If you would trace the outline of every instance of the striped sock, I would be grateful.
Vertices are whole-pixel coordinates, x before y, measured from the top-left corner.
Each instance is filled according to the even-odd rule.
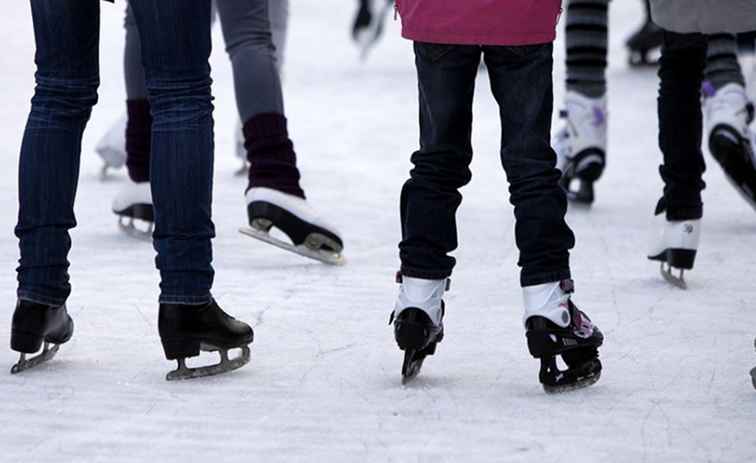
[[[735,35],[727,34],[715,34],[708,36],[708,44],[705,73],[705,80],[716,90],[730,83],[738,83],[745,86],[745,82],[737,56],[737,41]]]
[[[585,96],[596,98],[603,96],[606,92],[606,82],[605,73],[607,65],[608,25],[608,0],[570,0],[567,9],[566,42],[567,90],[577,92]]]

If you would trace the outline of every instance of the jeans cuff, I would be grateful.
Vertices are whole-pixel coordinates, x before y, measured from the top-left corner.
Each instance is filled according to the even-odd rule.
[[[66,298],[63,298],[47,296],[31,291],[21,289],[17,289],[17,295],[18,299],[23,300],[34,303],[57,307],[64,305],[66,302]]]
[[[161,294],[159,298],[159,303],[162,304],[194,305],[204,305],[210,303],[213,299],[212,295],[209,293],[205,296],[183,296],[177,295]]]
[[[695,220],[701,219],[703,215],[703,206],[696,206],[676,207],[673,205],[669,205],[666,211],[666,216],[667,220],[672,221]]]
[[[534,274],[527,274],[524,270],[521,274],[521,286],[524,287],[548,283],[557,282],[571,278],[571,273],[569,268],[563,270],[547,272],[543,272]]]
[[[411,267],[402,266],[400,270],[401,275],[406,276],[412,278],[424,279],[429,280],[440,280],[448,278],[451,276],[451,270],[445,271],[437,271],[421,270],[410,268]]]

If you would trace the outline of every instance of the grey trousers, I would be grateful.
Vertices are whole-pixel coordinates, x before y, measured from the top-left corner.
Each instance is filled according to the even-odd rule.
[[[235,92],[240,119],[243,123],[258,114],[267,113],[284,114],[280,69],[284,59],[289,13],[289,0],[214,0],[221,25],[234,76]],[[147,93],[141,55],[141,43],[131,9],[127,8],[125,24],[126,32],[126,43],[124,57],[124,69],[127,99],[131,100],[147,98]]]

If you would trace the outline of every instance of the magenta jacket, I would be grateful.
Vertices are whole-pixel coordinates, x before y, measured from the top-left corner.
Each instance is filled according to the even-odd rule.
[[[402,21],[402,36],[413,41],[449,44],[490,45],[522,45],[547,43],[554,40],[556,28],[561,10],[561,0],[396,0],[396,7]]]

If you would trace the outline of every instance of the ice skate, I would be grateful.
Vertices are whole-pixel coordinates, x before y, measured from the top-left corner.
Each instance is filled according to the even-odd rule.
[[[748,127],[754,118],[754,105],[748,101],[744,87],[736,83],[728,84],[716,91],[711,85],[704,83],[704,110],[706,121],[709,149],[712,155],[718,162],[724,171],[728,180],[751,206],[756,210],[756,156],[753,151],[756,143],[756,134]]]
[[[104,163],[100,175],[103,180],[106,178],[110,169],[117,170],[121,168],[125,165],[127,155],[126,152],[126,136],[127,116],[124,114],[115,122],[100,140],[96,146],[95,151],[100,156]]]
[[[524,317],[528,347],[532,356],[541,360],[539,379],[546,393],[561,393],[590,386],[600,379],[602,368],[598,355],[598,348],[602,345],[604,337],[600,330],[591,321],[588,316],[577,308],[569,298],[574,288],[571,279],[523,288],[525,310]],[[558,355],[568,368],[560,370],[557,364]]]
[[[377,13],[373,14],[372,9],[372,0],[361,2],[361,3],[354,21],[352,31],[352,38],[360,50],[360,58],[365,60],[371,50],[379,41],[383,33],[385,25],[385,21],[394,7],[394,0],[377,0],[384,2]]]
[[[437,343],[442,341],[444,332],[442,323],[445,307],[442,294],[449,288],[449,279],[429,280],[408,277],[397,274],[397,282],[401,284],[400,292],[393,311],[390,317],[389,324],[393,323],[395,339],[399,347],[404,353],[404,358],[402,366],[402,383],[404,384],[416,377],[420,370],[426,357],[435,353]]]
[[[118,216],[118,223],[120,228],[127,234],[136,238],[146,240],[151,240],[154,227],[154,215],[150,182],[136,183],[130,180],[118,193],[114,199],[112,208],[114,213]]]
[[[12,368],[10,373],[14,374],[32,368],[53,358],[58,351],[60,345],[69,341],[73,334],[74,325],[72,318],[68,314],[65,306],[54,307],[23,300],[19,300],[13,315],[11,331],[11,349],[20,353],[19,361]],[[43,351],[38,355],[28,359],[26,354],[33,354],[41,350]]]
[[[648,259],[660,262],[660,269],[662,277],[673,285],[682,289],[687,289],[687,284],[684,278],[684,272],[693,268],[700,237],[701,227],[701,219],[693,220],[673,221],[667,220],[664,211],[656,211],[648,255]]]
[[[248,210],[249,227],[242,228],[239,232],[286,250],[330,265],[341,265],[344,260],[342,255],[343,243],[335,228],[317,216],[305,199],[268,188],[253,187],[246,194]],[[271,235],[271,229],[277,229],[287,236],[290,241],[288,242]]]
[[[752,381],[754,388],[756,388],[756,367],[752,369],[750,373],[751,373]],[[756,349],[756,339],[754,342],[754,346]]]
[[[204,305],[161,304],[159,312],[159,331],[166,358],[177,361],[179,367],[166,375],[167,381],[189,379],[220,374],[239,369],[250,361],[249,344],[253,343],[254,334],[251,327],[225,313],[214,300]],[[198,367],[187,367],[186,358],[199,356],[200,351],[219,352],[220,364]],[[240,348],[242,353],[237,357],[229,358],[228,350]]]
[[[606,97],[596,98],[590,98],[573,91],[568,91],[565,100],[565,108],[560,115],[565,121],[564,127],[558,132],[552,141],[553,147],[557,155],[557,168],[562,171],[561,185],[567,193],[568,199],[578,204],[589,205],[594,202],[594,190],[593,185],[601,176],[604,170],[607,139],[607,109]]]
[[[241,162],[240,167],[235,171],[234,176],[239,177],[246,177],[248,174],[250,166],[247,157],[247,151],[245,145],[245,141],[241,122],[238,122],[234,137],[235,141],[235,155]]]
[[[630,66],[635,67],[657,65],[657,60],[651,58],[651,53],[655,50],[661,48],[664,38],[664,33],[662,29],[647,18],[646,22],[634,33],[628,39],[626,43],[629,53],[628,61]]]

